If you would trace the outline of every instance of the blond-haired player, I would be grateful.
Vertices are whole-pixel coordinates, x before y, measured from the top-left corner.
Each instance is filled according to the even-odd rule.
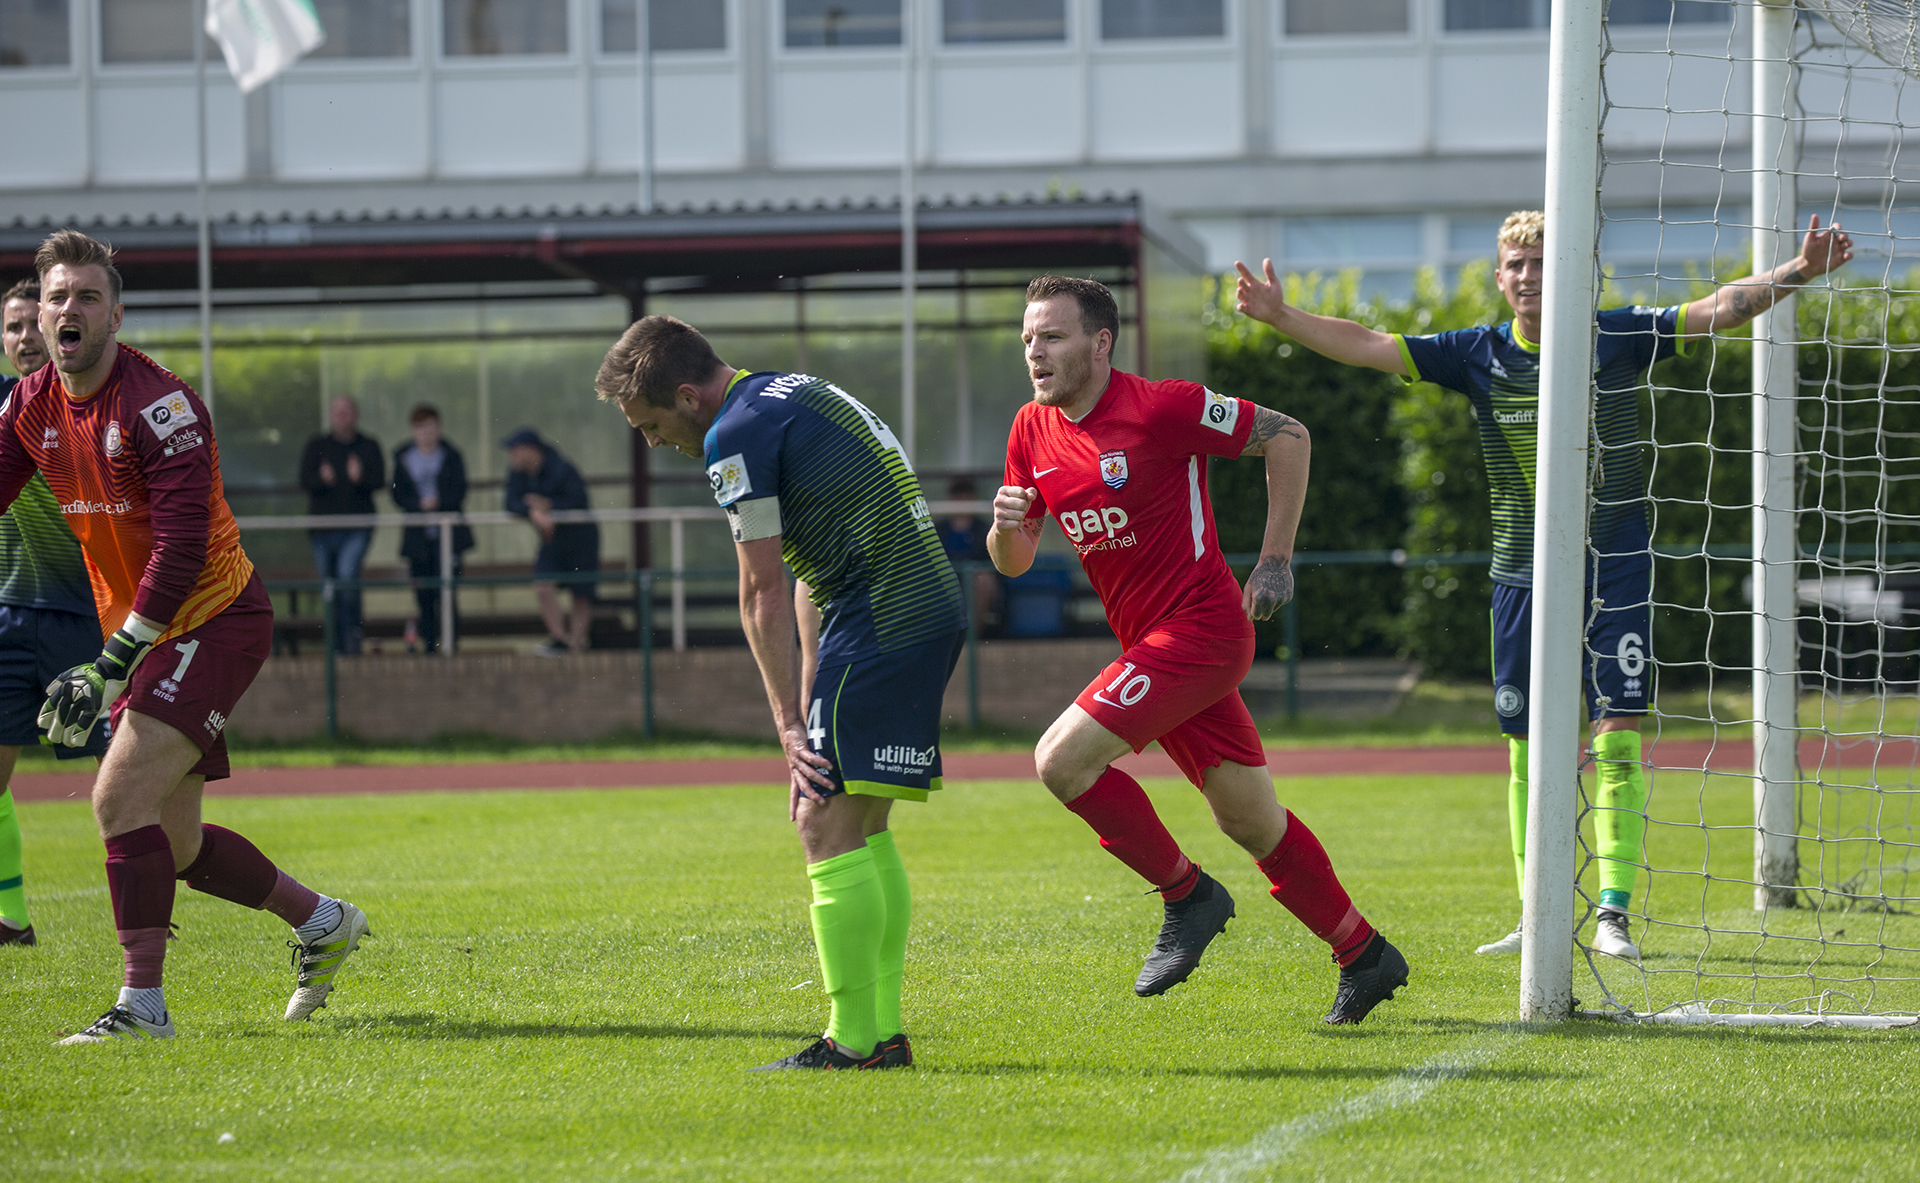
[[[1711,334],[1739,328],[1793,290],[1849,261],[1852,242],[1837,226],[1823,230],[1815,216],[1797,257],[1766,273],[1731,283],[1692,303],[1663,307],[1631,306],[1596,313],[1594,437],[1596,462],[1585,577],[1588,605],[1582,680],[1592,726],[1599,783],[1594,801],[1601,890],[1594,948],[1609,955],[1638,958],[1628,930],[1628,908],[1642,851],[1648,785],[1641,760],[1640,729],[1651,691],[1651,546],[1637,398],[1651,366]],[[1381,370],[1462,393],[1473,402],[1489,484],[1493,517],[1493,657],[1496,712],[1511,749],[1509,795],[1512,849],[1518,874],[1524,857],[1535,463],[1538,409],[1545,219],[1541,211],[1519,211],[1506,218],[1497,239],[1496,284],[1514,312],[1509,322],[1423,336],[1386,334],[1345,319],[1311,314],[1289,305],[1269,259],[1261,279],[1239,263],[1238,309],[1337,361]],[[1481,954],[1519,953],[1522,939],[1518,925],[1506,936],[1476,949]]]

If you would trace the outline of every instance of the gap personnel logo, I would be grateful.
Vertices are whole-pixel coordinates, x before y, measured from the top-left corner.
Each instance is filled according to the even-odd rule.
[[[1104,483],[1115,491],[1121,489],[1126,485],[1129,475],[1126,454],[1124,450],[1101,452],[1098,458],[1100,474]]]
[[[224,727],[227,721],[225,716],[217,710],[210,712],[204,725],[211,736],[217,736]]]
[[[119,455],[123,447],[122,430],[116,419],[109,422],[104,432],[102,442],[103,450],[107,456],[112,457]]]
[[[59,433],[57,428],[50,426],[44,429],[42,449],[50,451],[58,449],[59,439]]]
[[[1496,693],[1495,702],[1496,710],[1502,718],[1513,718],[1518,716],[1525,707],[1525,695],[1515,686],[1508,684],[1499,687]]]
[[[1058,519],[1063,529],[1076,544],[1089,536],[1103,533],[1115,535],[1127,526],[1129,519],[1125,510],[1118,507],[1107,507],[1103,509],[1089,509],[1081,511],[1065,510],[1058,513]]]

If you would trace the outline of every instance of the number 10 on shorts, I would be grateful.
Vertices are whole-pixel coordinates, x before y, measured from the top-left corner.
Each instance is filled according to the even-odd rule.
[[[1095,697],[1104,702],[1124,708],[1137,704],[1151,689],[1151,680],[1147,674],[1135,674],[1136,664],[1130,662],[1124,664],[1120,673]],[[1114,694],[1117,700],[1106,697]]]

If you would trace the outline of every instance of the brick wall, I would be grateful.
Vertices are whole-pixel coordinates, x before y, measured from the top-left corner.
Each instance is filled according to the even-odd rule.
[[[529,740],[581,740],[640,729],[642,722],[641,654],[616,650],[563,659],[494,654],[458,655],[452,658],[371,655],[341,659],[337,665],[337,708],[340,731],[371,741],[409,740],[449,733],[485,732]],[[1036,730],[1044,728],[1119,650],[1116,640],[988,641],[979,644],[980,705],[984,723]],[[654,653],[656,723],[662,728],[752,738],[769,738],[772,726],[765,696],[751,653],[744,646]],[[239,738],[300,739],[325,733],[325,677],[322,657],[271,658],[232,716],[228,727]],[[967,670],[964,656],[949,685],[944,709],[950,721],[965,722],[967,702]]]

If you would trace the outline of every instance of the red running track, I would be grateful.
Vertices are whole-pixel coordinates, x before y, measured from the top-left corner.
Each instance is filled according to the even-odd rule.
[[[232,777],[208,787],[214,796],[257,796],[530,789],[620,788],[785,783],[783,763],[769,758],[728,759],[490,763],[237,769]],[[1398,776],[1449,774],[1505,776],[1509,764],[1505,745],[1464,747],[1275,749],[1267,753],[1275,777],[1353,775]],[[1801,756],[1806,769],[1863,768],[1876,761],[1883,768],[1910,769],[1920,757],[1920,739],[1836,743],[1824,749],[1818,739],[1803,742]],[[1649,747],[1647,758],[1657,768],[1714,768],[1733,772],[1752,764],[1749,743],[1672,739]],[[1035,778],[1031,752],[955,753],[944,758],[945,777],[955,781]],[[23,802],[85,799],[92,784],[91,769],[72,772],[18,772],[11,778],[14,796]],[[1156,748],[1120,760],[1119,766],[1141,777],[1179,777],[1172,761]]]

